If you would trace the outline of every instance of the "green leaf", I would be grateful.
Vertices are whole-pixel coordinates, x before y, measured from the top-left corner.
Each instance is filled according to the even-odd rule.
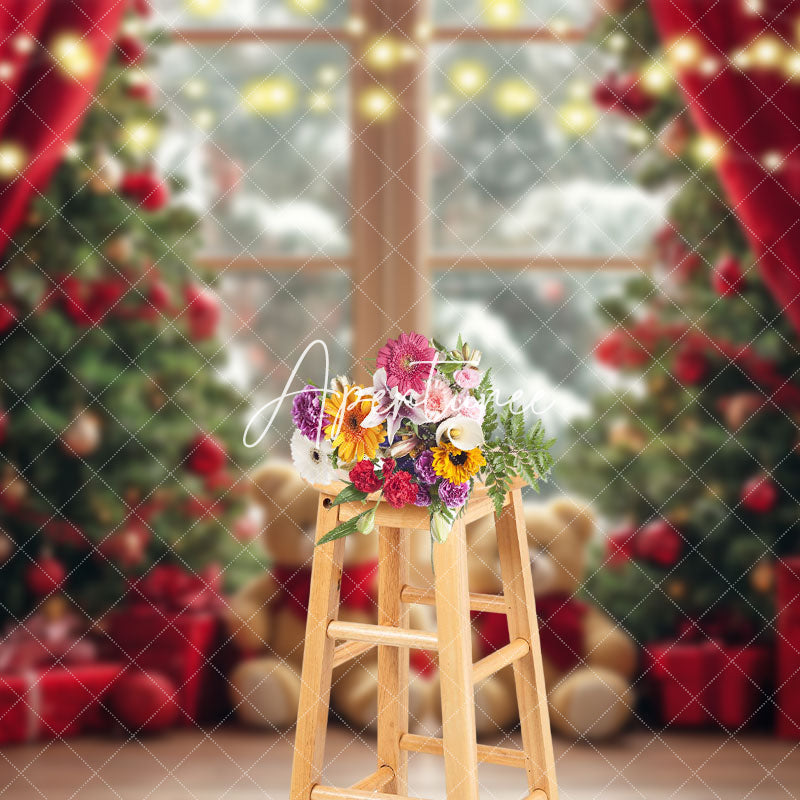
[[[359,501],[363,501],[367,498],[368,493],[359,490],[352,484],[348,484],[335,498],[331,503],[331,506],[336,506],[348,502]]]
[[[373,512],[373,508],[368,510],[349,520],[338,525],[326,534],[317,542],[317,546],[328,543],[351,534],[358,530],[358,521],[367,514]]]

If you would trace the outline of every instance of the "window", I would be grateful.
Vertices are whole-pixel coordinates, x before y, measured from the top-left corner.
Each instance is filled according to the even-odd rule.
[[[302,348],[313,338],[323,338],[331,349],[333,371],[363,372],[364,362],[391,333],[410,328],[445,336],[460,329],[491,355],[501,380],[551,388],[559,399],[547,422],[556,433],[592,389],[586,358],[597,332],[591,311],[597,295],[618,284],[624,271],[644,267],[645,244],[662,217],[661,202],[635,187],[632,175],[645,155],[631,155],[630,123],[595,111],[591,89],[608,68],[608,54],[584,36],[594,12],[592,0],[440,0],[407,4],[370,0],[160,0],[157,21],[170,29],[174,40],[160,64],[158,82],[174,125],[159,158],[188,177],[187,198],[203,216],[204,262],[220,271],[223,299],[229,311],[231,374],[259,400],[277,396]],[[319,379],[321,365],[315,362],[304,375]]]

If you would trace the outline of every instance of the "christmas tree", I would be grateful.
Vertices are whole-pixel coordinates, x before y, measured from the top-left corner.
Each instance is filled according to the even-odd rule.
[[[630,280],[621,295],[601,301],[600,310],[611,326],[594,350],[604,382],[617,388],[597,400],[591,418],[576,425],[576,442],[559,466],[559,479],[591,500],[608,517],[617,521],[585,589],[642,643],[697,630],[734,642],[748,642],[771,633],[773,614],[773,567],[776,557],[800,550],[796,499],[800,491],[799,436],[800,386],[793,381],[800,366],[796,332],[760,277],[758,260],[751,254],[736,217],[714,172],[715,144],[696,133],[654,27],[649,4],[621,1],[604,20],[599,42],[618,56],[618,69],[597,86],[594,99],[608,112],[627,116],[636,133],[638,178],[644,186],[670,195],[667,224],[653,242],[655,273]],[[691,56],[673,49],[672,59]]]
[[[0,264],[0,400],[2,404],[0,465],[0,622],[18,622],[57,594],[91,617],[100,616],[154,582],[178,575],[198,592],[254,562],[242,540],[249,534],[243,512],[247,452],[241,443],[246,402],[220,378],[223,350],[216,334],[222,310],[191,261],[197,246],[197,219],[174,198],[181,188],[176,180],[160,175],[151,156],[164,120],[156,113],[145,67],[153,47],[135,10],[127,16],[78,135],[44,191],[35,195]],[[40,61],[55,62],[56,73],[78,80],[92,68],[92,49],[73,34],[59,53],[37,41]],[[50,103],[62,101],[53,90]]]

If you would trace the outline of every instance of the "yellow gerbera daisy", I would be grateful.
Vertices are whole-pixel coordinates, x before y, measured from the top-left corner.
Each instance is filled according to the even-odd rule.
[[[479,447],[464,451],[449,443],[443,443],[442,446],[432,447],[433,459],[432,466],[435,473],[453,483],[462,483],[467,481],[481,469],[486,463]]]
[[[325,414],[332,420],[325,428],[325,436],[331,440],[333,448],[338,450],[338,458],[341,463],[348,463],[359,460],[366,456],[371,459],[375,456],[378,446],[385,437],[384,424],[369,428],[362,427],[361,423],[369,413],[372,407],[372,400],[370,396],[364,397],[358,393],[364,390],[358,386],[344,386],[343,391],[327,396],[325,404]]]

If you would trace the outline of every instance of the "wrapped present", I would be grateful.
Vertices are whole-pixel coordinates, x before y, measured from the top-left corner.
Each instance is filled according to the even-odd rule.
[[[131,586],[131,602],[128,607],[112,615],[108,628],[109,639],[118,655],[132,667],[164,674],[175,684],[182,722],[187,725],[206,721],[211,713],[207,708],[209,703],[213,706],[213,693],[209,687],[214,685],[216,669],[211,659],[219,645],[221,622],[219,611],[219,575],[211,570],[195,576],[178,566],[162,565],[155,568]]]
[[[51,666],[41,669],[29,670],[22,674],[0,674],[0,719],[4,720],[0,728],[0,745],[66,737],[89,732],[104,730],[109,727],[110,717],[103,702],[105,697],[124,669],[121,663],[94,663],[68,666]]]
[[[656,686],[662,720],[667,725],[683,727],[699,727],[713,725],[735,730],[749,723],[764,700],[769,671],[770,651],[762,646],[740,646],[726,645],[714,639],[692,641],[670,641],[647,647],[648,673]]]
[[[779,736],[800,740],[800,557],[778,560],[776,574],[776,609],[777,613],[776,658],[776,706],[776,729]]]

